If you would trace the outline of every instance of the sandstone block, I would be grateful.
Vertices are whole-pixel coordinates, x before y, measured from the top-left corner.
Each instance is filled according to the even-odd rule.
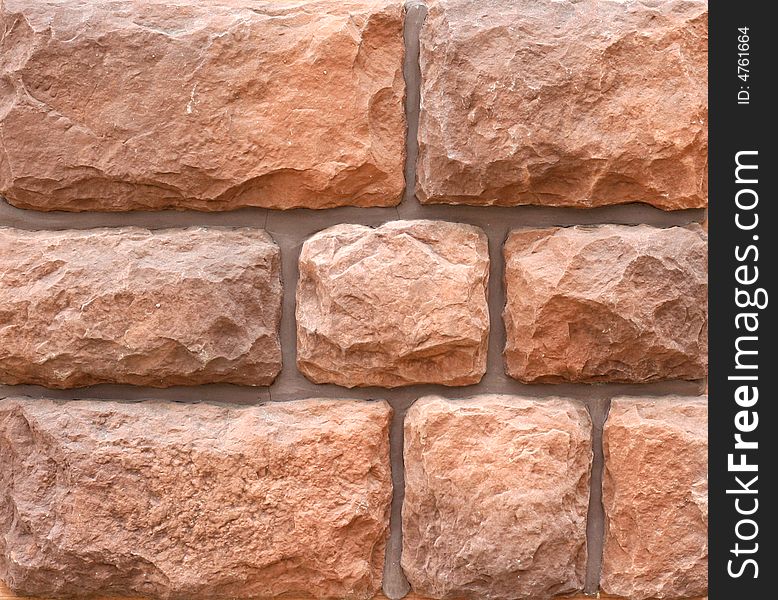
[[[665,398],[653,400],[625,399],[613,400],[603,437],[605,462],[603,497],[606,519],[606,531],[601,586],[605,592],[635,600],[654,598],[687,598],[707,595],[708,550],[707,536],[708,514],[707,447],[707,398]]]
[[[338,225],[316,234],[304,243],[299,260],[300,275],[297,291],[297,364],[305,376],[317,383],[334,383],[345,386],[377,386],[392,387],[422,383],[464,385],[478,382],[485,373],[489,316],[486,300],[489,262],[487,237],[479,228],[469,225],[436,221],[395,221],[374,229],[359,225]]]
[[[396,205],[403,191],[404,146],[402,4],[399,0],[295,0],[284,3],[248,0],[177,0],[86,2],[78,0],[4,0],[0,7],[0,117],[0,194],[17,207],[47,210],[191,209],[212,211],[254,206],[274,208]]]
[[[7,399],[0,402],[0,577],[16,592],[51,597],[134,594],[161,599],[298,597],[368,599],[380,588],[391,497],[388,436],[391,409],[384,403],[318,399],[240,408],[153,402],[132,404],[103,401],[54,402],[46,400]]]
[[[173,229],[152,231],[136,228],[48,231],[27,231],[0,227],[0,382],[7,384],[37,384],[55,388],[67,388],[102,383],[125,383],[160,387],[221,382],[251,385],[270,385],[282,366],[278,332],[281,310],[280,250],[265,231],[253,229]]]
[[[591,423],[585,407],[556,397],[538,401],[518,397],[489,395],[465,400],[448,400],[438,397],[422,398],[409,409],[405,423],[405,495],[403,507],[403,543],[402,566],[415,592],[427,598],[511,599],[541,600],[583,588],[586,557],[586,525],[591,458]]]
[[[432,0],[421,36],[420,58],[422,78],[417,195],[422,202],[510,206],[526,204],[581,207],[640,202],[668,210],[704,207],[707,203],[707,8],[706,0],[560,2],[556,0]]]
[[[646,382],[664,379],[701,379],[707,374],[707,236],[698,225],[665,229],[643,226],[595,226],[512,231],[504,247],[506,300],[504,315],[507,336],[505,356],[508,375],[524,382]]]

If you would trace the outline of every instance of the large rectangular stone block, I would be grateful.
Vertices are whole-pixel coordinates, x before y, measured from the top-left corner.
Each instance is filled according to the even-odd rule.
[[[221,382],[249,385],[270,385],[281,368],[281,352],[278,331],[281,313],[280,250],[265,231],[254,229],[189,228],[152,231],[136,228],[48,231],[29,231],[0,227],[0,384],[37,384],[55,388],[69,388],[101,383],[125,383],[161,387]]]
[[[46,399],[15,399],[0,400],[0,578],[19,593],[51,597],[83,597],[91,595],[138,595],[158,599],[294,597],[369,599],[380,589],[392,491],[388,436],[391,410],[386,403],[315,399],[244,408],[153,402],[70,401],[60,404]]]
[[[402,4],[399,0],[294,0],[286,3],[246,0],[161,0],[94,2],[75,0],[5,0],[0,6],[0,183],[0,195],[16,206],[41,210],[95,210],[164,209],[227,210],[245,206],[326,208],[339,205],[390,206],[399,202],[403,189],[404,146]]]
[[[703,0],[665,0],[658,2],[523,0],[432,0],[421,36],[421,103],[417,194],[422,202],[510,206],[526,204],[583,207],[642,202],[667,210],[703,207],[707,204],[707,2]]]
[[[514,230],[504,245],[506,304],[503,314],[506,328],[505,358],[508,375],[524,382],[646,382],[665,379],[702,379],[707,372],[707,236],[698,225],[664,229],[647,226],[604,226]]]

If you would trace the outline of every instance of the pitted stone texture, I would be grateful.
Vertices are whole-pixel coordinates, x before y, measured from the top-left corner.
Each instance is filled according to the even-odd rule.
[[[280,251],[267,233],[256,229],[175,229],[151,231],[137,228],[49,231],[27,231],[0,227],[0,382],[7,384],[37,384],[55,388],[68,388],[101,383],[124,383],[161,387],[221,382],[249,385],[270,385],[282,366],[278,332],[281,310]]]
[[[338,225],[316,234],[304,243],[300,256],[297,295],[297,364],[304,375],[316,383],[334,383],[345,386],[377,386],[392,387],[422,383],[461,385],[478,383],[486,369],[489,316],[486,298],[489,266],[488,243],[483,231],[471,225],[438,221],[394,221],[374,229],[360,225]]]
[[[396,205],[402,196],[404,146],[402,4],[399,0],[293,0],[285,3],[247,0],[119,0],[111,2],[83,2],[79,0],[3,0],[0,11],[0,117],[0,195],[16,206],[41,210],[112,211],[173,208],[212,211],[254,206],[275,208]]]
[[[582,207],[641,202],[668,210],[703,207],[707,202],[707,3],[703,0],[561,2],[552,0],[432,0],[421,36],[421,70],[422,76],[417,195],[422,202],[509,206],[525,204]]]
[[[386,403],[315,399],[242,408],[153,402],[127,404],[104,401],[53,402],[49,400],[9,399],[0,402],[0,577],[16,592],[50,597],[131,594],[163,599],[276,597],[371,598],[380,587],[391,496],[388,437],[391,410]]]
[[[643,226],[603,226],[515,230],[509,236],[504,248],[507,303],[503,314],[506,328],[505,358],[508,375],[524,382],[646,382],[665,379],[701,379],[707,374],[707,236],[698,225],[665,229]]]
[[[583,406],[556,397],[538,401],[512,396],[486,395],[466,400],[448,400],[438,397],[421,398],[409,409],[405,422],[405,495],[403,507],[403,543],[402,566],[414,591],[427,598],[511,599],[544,600],[558,594],[578,590],[583,587],[586,561],[586,522],[592,454],[590,417]]]
[[[707,565],[708,561],[707,398],[673,398],[651,400],[619,399],[613,401],[603,434],[605,461],[603,500],[606,518],[606,527],[601,586],[604,592],[635,600],[683,598],[707,595]]]

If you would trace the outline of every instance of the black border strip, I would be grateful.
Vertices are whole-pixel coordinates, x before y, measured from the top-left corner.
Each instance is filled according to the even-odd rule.
[[[776,587],[772,572],[775,562],[775,503],[776,451],[774,379],[771,372],[774,317],[769,302],[776,257],[775,234],[771,226],[775,189],[775,141],[767,138],[776,121],[771,113],[776,107],[772,78],[775,72],[773,41],[776,35],[768,15],[769,2],[718,0],[709,3],[709,183],[710,259],[709,500],[709,600],[759,600],[772,596]],[[742,446],[736,448],[739,433]]]

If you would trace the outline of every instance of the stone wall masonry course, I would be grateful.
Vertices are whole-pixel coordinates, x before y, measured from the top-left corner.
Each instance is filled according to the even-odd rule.
[[[707,234],[697,225],[664,229],[645,226],[604,226],[513,230],[504,245],[506,302],[504,316],[507,338],[505,349],[507,374],[523,382],[646,382],[671,379],[703,379],[707,372]]]
[[[82,597],[94,593],[166,599],[302,597],[368,600],[380,589],[391,496],[388,431],[392,409],[384,402],[315,399],[242,408],[153,402],[131,404],[102,401],[53,402],[49,400],[12,398],[0,401],[0,577],[15,591],[49,597]]]
[[[278,332],[282,298],[279,249],[267,233],[257,229],[217,229],[195,228],[152,231],[136,228],[48,231],[28,231],[0,227],[0,382],[7,384],[36,384],[54,388],[69,388],[101,383],[123,383],[161,387],[221,382],[249,385],[269,385],[281,369],[281,350]]]
[[[233,0],[120,1],[110,2],[3,0],[0,11],[0,155],[0,195],[16,206],[40,210],[103,211],[174,208],[216,211],[248,206],[326,208],[336,206],[391,206],[399,202],[404,187],[403,166],[405,132],[401,0],[294,1],[286,3]]]

